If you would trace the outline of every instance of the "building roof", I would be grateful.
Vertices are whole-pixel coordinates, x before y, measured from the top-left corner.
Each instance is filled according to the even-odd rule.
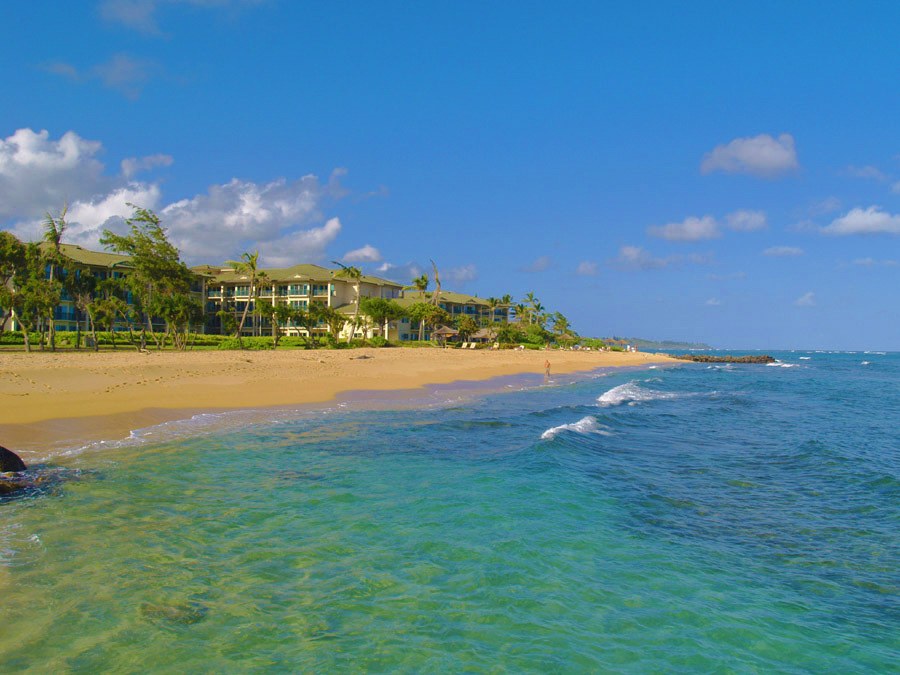
[[[455,304],[467,305],[480,305],[486,307],[490,306],[487,300],[475,296],[442,290],[440,295],[439,302],[447,302]],[[433,294],[431,291],[404,290],[402,297],[397,299],[404,307],[414,303],[423,302],[430,302]]]
[[[283,283],[313,282],[326,283],[333,282],[338,271],[312,264],[298,264],[293,266],[284,268],[265,268],[257,270],[259,275],[264,274],[270,282]],[[202,265],[192,268],[194,272],[210,277],[212,281],[220,283],[234,283],[249,279],[245,273],[239,273],[227,266]],[[389,286],[402,289],[402,284],[370,275],[362,275],[360,282],[381,286]]]
[[[126,255],[104,252],[91,251],[76,245],[62,243],[60,246],[60,253],[65,257],[72,261],[82,265],[107,268],[122,267],[126,268],[131,267],[131,257]],[[42,248],[50,246],[47,242],[41,244]]]

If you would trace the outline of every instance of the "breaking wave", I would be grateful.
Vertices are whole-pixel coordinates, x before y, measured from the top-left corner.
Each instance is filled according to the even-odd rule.
[[[541,436],[541,440],[549,440],[554,438],[560,433],[564,431],[569,431],[581,434],[590,434],[611,435],[611,432],[605,427],[599,424],[596,418],[590,416],[586,416],[577,422],[569,424],[565,424],[550,428],[543,432]]]
[[[597,400],[598,404],[602,407],[608,407],[620,405],[627,402],[631,405],[636,403],[657,400],[666,400],[678,398],[678,394],[657,391],[643,388],[633,381],[632,382],[615,387],[603,393]]]

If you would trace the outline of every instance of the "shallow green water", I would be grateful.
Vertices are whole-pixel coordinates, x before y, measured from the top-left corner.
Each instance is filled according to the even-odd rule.
[[[62,484],[49,493],[0,504],[0,590],[3,594],[0,669],[41,672],[434,671],[887,671],[897,664],[897,459],[893,428],[882,415],[855,421],[861,442],[842,445],[839,425],[821,432],[820,410],[830,391],[810,363],[807,372],[745,368],[722,374],[697,368],[631,373],[411,410],[334,410],[148,444],[85,453],[67,463]],[[863,386],[849,369],[845,386]],[[833,379],[843,362],[825,373]]]

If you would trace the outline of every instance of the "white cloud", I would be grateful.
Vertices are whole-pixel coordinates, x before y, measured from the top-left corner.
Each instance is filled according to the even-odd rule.
[[[736,231],[755,231],[767,228],[767,219],[765,211],[739,210],[726,215],[726,224],[729,229]]]
[[[102,148],[101,142],[84,140],[71,130],[55,141],[46,133],[23,129],[0,141],[0,220],[15,221],[9,228],[26,241],[40,238],[42,216],[48,210],[55,213],[67,202],[69,227],[64,240],[97,250],[103,228],[119,231],[132,210],[128,203],[157,211],[172,240],[188,262],[217,262],[238,257],[243,251],[261,249],[263,264],[273,265],[322,260],[327,246],[340,234],[341,222],[334,218],[322,224],[322,204],[347,194],[339,179],[346,171],[336,170],[324,185],[312,174],[293,181],[282,179],[264,183],[237,180],[210,187],[206,193],[165,205],[158,183],[127,180],[135,171],[171,163],[169,155],[152,155],[140,159],[130,158],[122,162],[122,175],[104,176],[104,165],[95,158]]]
[[[289,231],[279,238],[266,243],[261,249],[261,262],[266,265],[277,266],[288,266],[303,262],[313,262],[322,260],[325,256],[326,247],[335,240],[341,230],[342,226],[338,218],[330,218],[324,225],[303,230],[299,229]],[[204,256],[202,260],[209,260],[208,256]],[[244,245],[244,249],[250,248]],[[195,258],[199,255],[194,253]]]
[[[453,283],[462,284],[475,280],[478,276],[477,267],[473,264],[469,264],[451,269],[444,274],[447,279]]]
[[[340,229],[340,222],[333,218],[323,227],[302,231],[299,227],[321,219],[320,204],[331,188],[323,188],[316,176],[309,175],[291,182],[281,179],[264,184],[234,179],[226,184],[210,186],[208,193],[168,205],[159,214],[168,229],[172,239],[188,258],[221,260],[252,248],[260,248],[265,264],[276,264],[293,259],[317,260],[323,258],[325,246],[336,237]]]
[[[709,298],[705,303],[706,306],[718,306],[722,305],[722,303],[719,299],[715,298]]]
[[[720,234],[716,220],[711,216],[705,216],[701,218],[689,217],[679,223],[671,223],[660,226],[652,226],[648,228],[648,233],[652,236],[658,237],[673,241],[696,241],[717,238]]]
[[[522,271],[535,273],[544,271],[550,267],[553,261],[547,256],[541,256],[528,265],[521,269]]]
[[[888,178],[882,171],[875,167],[870,165],[859,167],[851,165],[846,168],[845,173],[850,176],[858,178],[874,180],[880,182],[884,182],[888,180]]]
[[[803,249],[797,247],[785,246],[775,246],[767,248],[763,251],[763,255],[771,257],[794,257],[803,255],[804,253]]]
[[[816,305],[814,292],[807,292],[796,300],[795,299],[794,305],[800,307],[811,307]]]
[[[382,256],[378,249],[366,243],[363,247],[349,251],[343,255],[343,260],[350,262],[378,262],[382,260]]]
[[[377,269],[377,273],[386,275],[388,278],[405,284],[410,283],[412,279],[418,278],[424,271],[422,267],[414,263],[409,263],[401,265],[393,264],[389,262],[383,262]]]
[[[855,208],[843,216],[835,220],[830,224],[821,229],[824,234],[838,235],[871,234],[900,234],[900,215],[893,215],[884,211],[879,206],[871,206],[865,209],[861,208]]]
[[[716,171],[722,171],[728,173],[742,173],[765,177],[772,177],[799,168],[793,137],[789,134],[782,134],[776,139],[766,133],[754,137],[737,138],[724,145],[717,146],[709,153],[705,155],[701,164],[701,172],[707,174]]]
[[[619,256],[613,262],[617,265],[624,268],[645,270],[646,269],[657,269],[666,267],[672,260],[655,257],[641,247],[629,246],[621,247]]]
[[[583,261],[578,264],[576,271],[576,274],[583,276],[596,276],[598,273],[598,263],[591,261]]]
[[[88,199],[99,193],[106,192],[114,186],[114,180],[103,175],[103,164],[95,158],[102,148],[101,142],[84,139],[70,130],[57,140],[51,139],[46,129],[38,132],[25,128],[0,141],[0,218],[37,218],[48,210],[58,210],[66,203],[81,199]]]
[[[896,182],[892,185],[891,190],[893,193],[900,194],[900,181],[899,181],[897,182]]]
[[[130,178],[137,173],[159,167],[170,166],[174,161],[172,155],[162,154],[156,154],[138,158],[127,158],[121,161],[121,172],[125,178]]]

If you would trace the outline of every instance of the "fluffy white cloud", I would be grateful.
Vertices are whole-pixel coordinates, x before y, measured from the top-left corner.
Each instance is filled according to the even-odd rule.
[[[58,210],[66,203],[81,199],[89,199],[114,187],[114,180],[103,174],[103,164],[95,158],[102,148],[101,142],[84,139],[70,130],[57,140],[51,139],[46,129],[38,132],[26,128],[17,130],[14,134],[0,141],[0,218],[37,218],[48,210]]]
[[[755,231],[767,228],[767,218],[764,211],[743,210],[739,210],[734,212],[727,214],[725,218],[727,227],[732,230],[737,231]]]
[[[768,248],[763,251],[763,255],[771,257],[796,257],[804,254],[803,249],[797,247],[785,246],[774,246]]]
[[[244,251],[260,249],[263,264],[276,265],[323,259],[326,247],[341,233],[341,222],[336,217],[322,224],[321,204],[346,195],[339,178],[346,172],[338,168],[324,185],[312,174],[293,181],[282,179],[264,183],[236,180],[210,187],[208,192],[165,205],[158,184],[128,179],[137,171],[171,164],[172,158],[166,154],[123,160],[121,176],[104,175],[104,165],[95,158],[102,148],[100,142],[86,140],[71,131],[54,141],[46,131],[20,130],[0,142],[0,219],[14,222],[10,229],[25,241],[40,238],[42,217],[48,209],[55,213],[68,201],[66,241],[97,249],[103,228],[121,232],[125,218],[133,212],[128,203],[157,211],[172,240],[189,263],[216,262],[236,258]]]
[[[127,158],[121,161],[121,172],[125,178],[130,178],[137,173],[159,167],[170,166],[174,161],[172,156],[164,154],[156,154],[139,158]]]
[[[368,244],[364,245],[366,246],[344,253],[343,260],[350,262],[378,262],[382,260],[382,256],[378,249]]]
[[[871,234],[900,234],[900,215],[893,215],[884,211],[879,206],[871,206],[865,209],[861,208],[855,208],[843,216],[835,220],[830,224],[821,229],[824,234],[838,235]]]
[[[711,216],[705,216],[701,218],[689,217],[678,223],[671,223],[660,226],[652,226],[648,228],[648,233],[653,236],[673,241],[696,241],[716,238],[720,236],[717,221]]]
[[[811,307],[816,305],[815,294],[812,292],[808,292],[796,299],[793,305],[800,307]]]
[[[310,175],[294,181],[282,179],[263,184],[235,179],[225,184],[211,186],[207,193],[173,203],[165,207],[160,213],[172,239],[188,259],[220,260],[252,248],[259,248],[264,264],[276,264],[293,259],[318,260],[323,257],[325,248],[340,232],[340,222],[336,219],[329,220],[323,227],[302,231],[300,227],[320,219],[319,203],[327,196],[329,188],[322,186],[317,177]]]
[[[576,271],[576,274],[583,276],[596,276],[598,273],[598,263],[591,261],[583,261],[578,264]]]
[[[776,139],[766,133],[753,137],[737,138],[726,144],[717,146],[704,156],[701,165],[702,173],[707,174],[716,171],[722,171],[728,173],[742,173],[765,177],[771,177],[799,168],[793,137],[789,134],[782,134]]]
[[[336,239],[342,228],[339,218],[330,218],[323,226],[288,231],[282,236],[260,247],[260,260],[262,264],[273,266],[288,266],[302,262],[311,262],[323,260],[327,246]],[[198,260],[209,260],[207,256],[195,253],[192,255]]]

